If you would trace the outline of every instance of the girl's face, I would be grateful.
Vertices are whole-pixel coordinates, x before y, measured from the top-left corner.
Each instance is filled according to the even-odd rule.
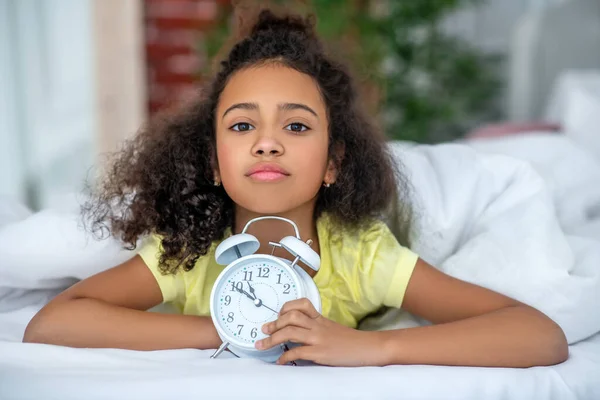
[[[233,74],[221,95],[216,113],[216,136],[218,165],[215,169],[216,178],[221,180],[226,192],[238,206],[255,213],[264,214],[281,214],[315,201],[319,190],[323,183],[333,183],[335,176],[334,164],[328,161],[328,124],[326,106],[315,82],[309,76],[279,64],[269,64],[239,71]]]

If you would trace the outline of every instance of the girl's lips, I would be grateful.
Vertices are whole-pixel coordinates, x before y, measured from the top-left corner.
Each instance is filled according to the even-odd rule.
[[[262,170],[264,171],[257,171],[247,176],[255,181],[264,182],[274,182],[282,180],[289,176],[281,172],[273,171],[268,171]]]
[[[276,164],[272,163],[258,163],[251,168],[246,174],[246,176],[256,181],[263,182],[274,182],[282,180],[290,175],[287,171],[280,166]]]

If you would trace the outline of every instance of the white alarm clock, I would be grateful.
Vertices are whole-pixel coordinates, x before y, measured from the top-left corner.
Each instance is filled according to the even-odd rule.
[[[210,358],[215,358],[227,349],[239,357],[253,357],[269,362],[275,362],[288,347],[289,343],[267,350],[259,350],[255,348],[255,342],[266,337],[261,329],[263,324],[277,319],[281,307],[288,301],[306,297],[311,301],[317,311],[321,312],[321,299],[317,288],[311,276],[298,265],[299,260],[312,269],[318,272],[320,265],[320,257],[310,246],[311,241],[302,242],[296,224],[289,219],[273,216],[265,216],[250,220],[241,233],[226,239],[217,247],[215,255],[217,263],[227,266],[217,278],[210,295],[210,312],[215,327],[223,343]],[[283,258],[262,254],[254,254],[261,245],[255,236],[245,233],[251,223],[266,219],[274,219],[288,222],[294,227],[295,236],[284,237],[279,243],[269,242],[274,247],[283,248],[296,258],[291,262]]]

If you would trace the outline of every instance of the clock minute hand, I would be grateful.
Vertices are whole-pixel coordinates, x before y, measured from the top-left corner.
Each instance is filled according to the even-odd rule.
[[[235,286],[234,285],[235,290],[236,290],[241,293],[245,295],[250,299],[253,301],[256,299],[249,294],[249,293],[242,289]]]

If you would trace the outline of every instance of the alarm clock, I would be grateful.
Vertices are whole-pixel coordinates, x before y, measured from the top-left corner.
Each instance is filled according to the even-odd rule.
[[[277,319],[280,309],[286,302],[305,297],[309,299],[317,311],[321,312],[321,301],[318,289],[310,275],[298,265],[300,261],[315,271],[319,271],[320,263],[319,255],[310,247],[311,241],[301,241],[297,225],[291,220],[275,216],[264,216],[250,220],[241,233],[225,239],[216,249],[215,256],[217,263],[226,266],[216,279],[211,292],[210,301],[210,312],[215,327],[222,341],[221,345],[210,358],[216,358],[226,349],[239,357],[252,357],[268,362],[275,362],[293,344],[289,343],[266,350],[255,349],[255,342],[268,336],[261,331],[263,324]],[[252,223],[266,219],[282,220],[293,226],[296,235],[282,238],[279,242],[268,242],[274,248],[282,248],[295,257],[293,261],[267,254],[254,254],[260,247],[259,241],[252,235],[245,233]]]

